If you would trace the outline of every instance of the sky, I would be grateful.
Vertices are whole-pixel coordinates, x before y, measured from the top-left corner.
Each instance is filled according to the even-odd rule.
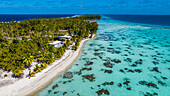
[[[0,14],[144,14],[148,15],[148,14],[152,15],[156,14],[157,15],[170,15],[170,0],[0,0]]]

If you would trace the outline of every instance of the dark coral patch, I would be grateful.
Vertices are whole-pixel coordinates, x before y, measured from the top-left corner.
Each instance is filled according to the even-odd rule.
[[[154,67],[151,71],[155,71],[161,73],[158,69],[158,67]]]
[[[100,59],[102,59],[102,56],[99,56]]]
[[[141,59],[138,60],[134,62],[135,63],[129,66],[135,67],[140,64],[142,64],[143,60]],[[125,59],[127,60],[125,61],[132,62],[131,59],[127,59],[129,60]]]
[[[152,93],[147,92],[143,95],[146,96],[158,96],[158,92],[157,94],[156,92]]]
[[[48,90],[48,94],[49,93],[53,90]]]
[[[124,56],[128,56],[128,54],[124,54]]]
[[[105,90],[104,93],[105,95],[109,95],[110,94],[108,90]]]
[[[99,56],[101,54],[99,53],[94,53],[95,56]]]
[[[119,54],[122,52],[120,51],[114,50],[114,48],[106,48],[108,49],[107,52],[109,52],[113,54],[116,54],[114,53]]]
[[[67,92],[64,92],[63,95],[67,94]]]
[[[119,87],[122,87],[122,84],[120,83],[119,82],[117,86]]]
[[[77,95],[77,96],[81,96],[78,92]]]
[[[165,60],[168,62],[170,62],[170,60]]]
[[[81,69],[80,71],[74,73],[80,75],[82,74],[82,73]]]
[[[147,87],[152,87],[158,89],[157,85],[151,82],[141,81],[139,81],[139,84],[149,86]]]
[[[158,83],[162,85],[163,86],[167,85],[166,84],[165,82],[159,80]]]
[[[124,60],[124,61],[131,62],[132,62],[132,59],[131,58],[127,58],[125,59]]]
[[[154,92],[153,95],[158,95],[158,93]]]
[[[113,64],[109,62],[105,62],[107,63],[104,63],[104,66],[111,68],[113,67]]]
[[[94,56],[98,56],[106,54],[103,52],[100,53],[94,53]]]
[[[161,76],[162,79],[167,79],[169,78],[165,77]]]
[[[120,72],[124,72],[124,70],[122,69],[120,69]]]
[[[88,53],[84,52],[86,53],[82,53],[86,55]]]
[[[97,60],[97,58],[91,58],[91,60]]]
[[[102,49],[106,47],[100,47]]]
[[[142,72],[141,69],[135,69],[135,72],[139,72],[138,73]]]
[[[142,59],[140,59],[136,61],[135,60],[135,64],[142,64],[143,60]]]
[[[96,92],[98,95],[102,95],[104,92],[105,95],[109,95],[110,94],[108,90],[100,89],[102,90],[100,90]]]
[[[112,73],[114,71],[110,70],[105,70],[104,73]]]
[[[124,85],[128,85],[130,82],[131,81],[127,81],[123,82]]]
[[[151,62],[155,65],[159,64],[159,62],[153,61]]]
[[[110,61],[113,61],[111,62],[117,63],[121,63],[121,60],[117,59],[114,59]]]
[[[136,67],[137,65],[137,64],[133,64],[129,66]]]
[[[88,58],[82,58],[82,60],[88,60]]]
[[[85,66],[92,65],[93,65],[93,62],[87,61],[85,65]]]
[[[89,46],[95,46],[97,44],[89,44]]]
[[[59,91],[55,92],[53,93],[56,94],[59,92]]]
[[[72,72],[68,72],[64,73],[64,77],[63,75],[64,78],[69,78],[67,79],[73,78]]]
[[[114,84],[113,80],[112,82],[106,82],[101,85],[105,85],[103,86],[107,85],[113,85]]]
[[[89,71],[93,69],[91,67],[89,68],[83,68],[80,70],[85,70]]]
[[[130,69],[127,71],[130,72],[134,73],[134,71]]]
[[[139,55],[142,56],[144,55],[140,53]]]
[[[131,88],[129,87],[127,87],[127,90],[131,90]]]
[[[70,79],[68,82],[72,82]]]
[[[94,49],[94,51],[99,51],[99,49]]]
[[[58,84],[57,84],[53,86],[52,85],[52,89],[56,89],[54,88],[58,87]]]
[[[98,95],[102,95],[104,91],[104,89],[102,89],[96,92]]]
[[[93,82],[95,79],[94,74],[89,74],[91,75],[82,75],[82,77],[83,77],[91,82]]]

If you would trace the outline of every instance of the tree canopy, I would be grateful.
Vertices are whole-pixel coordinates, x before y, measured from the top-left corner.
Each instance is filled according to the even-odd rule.
[[[15,76],[20,76],[25,68],[27,68],[31,65],[34,60],[44,63],[40,66],[36,65],[35,70],[32,74],[31,70],[28,76],[34,76],[35,73],[36,72],[41,71],[36,68],[46,68],[47,64],[51,64],[53,62],[57,59],[61,58],[66,50],[67,50],[69,45],[75,42],[75,48],[77,49],[79,45],[79,43],[82,39],[84,37],[88,37],[90,33],[91,34],[95,34],[98,30],[98,26],[97,22],[90,22],[89,19],[101,19],[100,15],[85,15],[84,17],[80,16],[81,17],[69,18],[56,18],[48,19],[46,18],[32,19],[21,21],[18,22],[13,20],[8,22],[0,22],[0,68],[7,71],[12,71]],[[66,34],[71,36],[73,38],[70,40],[65,42],[62,47],[58,48],[56,48],[52,45],[48,45],[47,43],[56,40],[58,35],[66,35]],[[86,19],[88,20],[83,20]]]

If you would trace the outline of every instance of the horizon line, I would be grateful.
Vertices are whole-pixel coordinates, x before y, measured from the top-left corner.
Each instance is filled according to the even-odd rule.
[[[91,13],[87,14],[69,14],[71,13],[64,14],[60,13],[62,14],[55,14],[49,13],[51,14],[47,13],[38,13],[40,14],[34,13],[25,13],[27,14],[23,13],[24,14],[20,13],[9,13],[1,14],[0,12],[0,15],[170,15],[170,14],[89,14]]]

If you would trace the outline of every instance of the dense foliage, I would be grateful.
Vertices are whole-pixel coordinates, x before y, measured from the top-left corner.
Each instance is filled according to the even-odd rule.
[[[33,72],[29,72],[28,76],[34,76],[35,73],[40,71],[40,69],[39,68],[43,69],[47,67],[48,64],[50,64],[61,57],[67,49],[69,45],[75,42],[74,50],[75,49],[76,50],[77,49],[82,38],[86,37],[90,35],[95,34],[98,29],[98,25],[97,22],[92,22],[77,17],[75,18],[58,18],[48,19],[44,18],[36,19],[31,19],[18,22],[15,21],[3,22],[0,23],[0,68],[7,71],[12,71],[14,75],[15,76],[19,77],[25,69],[30,67],[32,63],[35,59],[38,63],[43,63],[39,66],[37,64]],[[62,47],[56,49],[53,45],[49,45],[46,43],[50,42],[55,41],[59,35],[64,35],[66,34],[72,36],[72,40],[67,40]],[[99,19],[97,18],[99,17],[94,17],[92,15],[88,17]]]
[[[88,20],[92,20],[97,19],[99,20],[103,17],[100,15],[83,15],[76,18],[79,18]]]

